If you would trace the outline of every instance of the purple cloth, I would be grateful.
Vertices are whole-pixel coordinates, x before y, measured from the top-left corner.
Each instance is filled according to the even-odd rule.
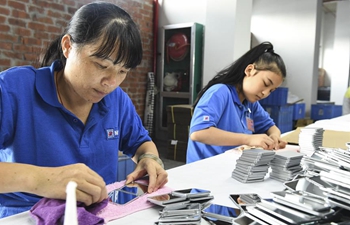
[[[50,225],[63,224],[64,218],[66,200],[61,200],[55,199],[43,198],[32,207],[30,211],[32,216],[36,219],[38,225]],[[104,219],[97,216],[96,215],[99,211],[107,206],[108,200],[106,199],[100,203],[96,203],[89,206],[85,206],[84,203],[78,202],[77,205],[77,209],[78,223],[85,225],[93,225],[104,224]]]

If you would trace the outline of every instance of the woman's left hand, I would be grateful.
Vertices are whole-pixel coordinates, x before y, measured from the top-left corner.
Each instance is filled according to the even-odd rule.
[[[149,141],[143,143],[138,149],[133,159],[138,162],[134,171],[127,176],[126,180],[126,184],[134,181],[148,174],[149,180],[148,193],[152,193],[165,185],[168,181],[168,176],[167,172],[163,169],[164,166],[158,155],[157,148],[153,141]]]
[[[148,191],[148,193],[151,193],[157,190],[165,185],[168,181],[168,175],[167,173],[158,162],[151,158],[142,158],[138,163],[134,171],[127,176],[126,183],[129,183],[134,181],[148,174],[149,178]]]
[[[287,143],[286,141],[282,140],[280,136],[279,135],[271,134],[269,137],[274,140],[275,145],[274,149],[276,150],[285,148]]]

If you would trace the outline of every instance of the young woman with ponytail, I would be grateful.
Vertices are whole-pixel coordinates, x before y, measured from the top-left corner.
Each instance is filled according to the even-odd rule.
[[[286,144],[280,137],[281,133],[269,115],[261,106],[258,101],[269,96],[271,92],[281,85],[286,75],[286,70],[285,65],[281,57],[274,52],[272,43],[264,42],[253,48],[246,53],[230,65],[219,72],[199,93],[194,105],[194,111],[190,126],[190,136],[187,151],[187,163],[189,163],[223,153],[225,151],[243,145],[259,147],[266,149],[275,149],[284,148]]]

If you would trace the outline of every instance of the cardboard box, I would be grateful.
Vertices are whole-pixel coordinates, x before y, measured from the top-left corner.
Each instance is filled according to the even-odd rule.
[[[188,142],[176,140],[168,140],[168,151],[167,158],[173,160],[182,162],[186,163],[187,146]]]
[[[190,125],[193,113],[193,106],[191,105],[171,105],[167,106],[167,121],[168,125],[170,123],[181,125]]]
[[[325,130],[323,134],[323,138],[322,147],[336,148],[347,149],[345,145],[346,142],[349,142],[350,138],[350,132],[341,131]],[[290,144],[299,144],[299,140],[300,128],[299,126],[297,129],[282,137],[282,139],[286,141]]]
[[[168,123],[167,125],[168,131],[168,139],[177,140],[187,142],[189,137],[189,130],[190,126],[188,125],[176,124],[172,123]]]
[[[313,123],[314,121],[311,119],[300,119],[296,120],[295,128],[296,127],[304,127],[308,125]]]

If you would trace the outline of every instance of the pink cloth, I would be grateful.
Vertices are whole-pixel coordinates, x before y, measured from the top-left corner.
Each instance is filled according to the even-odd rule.
[[[108,202],[107,206],[97,213],[96,216],[103,218],[104,218],[105,223],[131,214],[135,212],[143,210],[151,207],[155,205],[147,201],[147,197],[157,195],[166,194],[171,192],[173,190],[168,187],[165,187],[165,186],[160,189],[150,194],[146,194],[131,202],[124,205],[119,205]],[[119,188],[120,187],[124,185],[125,181],[122,181],[107,185],[107,192],[109,192]]]
[[[162,187],[162,188],[150,194],[146,194],[133,201],[124,205],[119,205],[111,203],[107,199],[103,202],[94,204],[88,207],[84,207],[84,204],[77,202],[77,211],[79,224],[89,224],[89,225],[106,223],[113,220],[129,215],[135,212],[143,210],[154,206],[153,204],[147,201],[147,197],[157,195],[165,194],[169,193],[173,190],[167,187]],[[37,225],[44,225],[61,224],[63,220],[66,200],[60,200],[56,199],[42,198],[38,203],[34,205],[30,211],[32,216],[36,219]],[[119,188],[125,184],[125,181],[119,181],[106,186],[108,192],[115,190]]]

